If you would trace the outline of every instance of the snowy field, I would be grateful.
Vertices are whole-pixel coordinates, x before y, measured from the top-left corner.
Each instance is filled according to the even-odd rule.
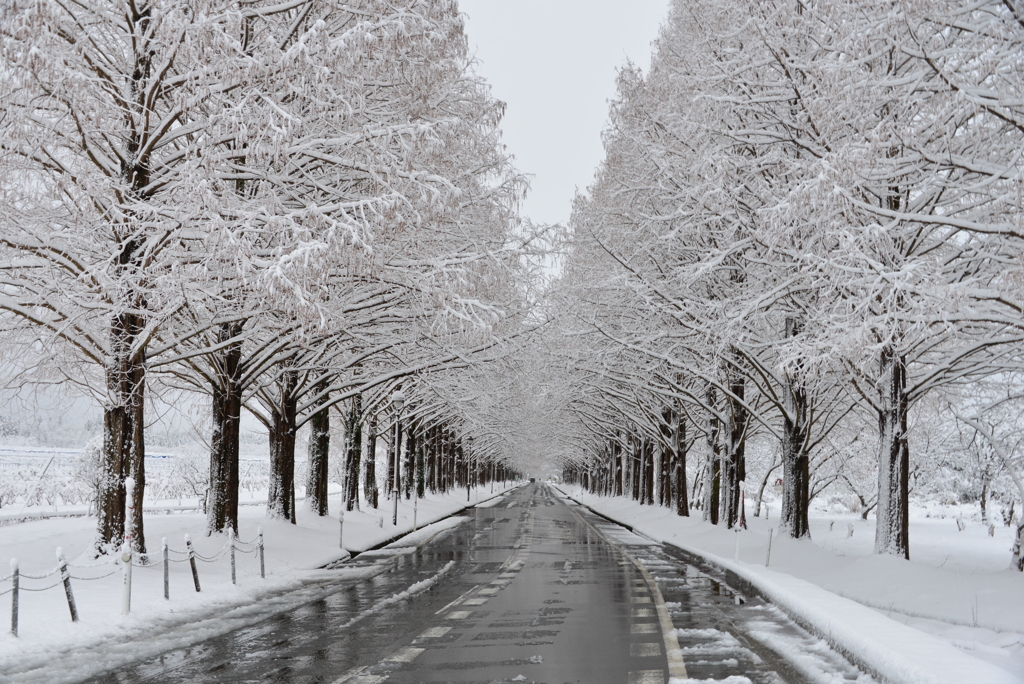
[[[882,666],[920,666],[920,670],[907,670],[894,681],[988,682],[976,660],[956,660],[963,653],[996,666],[991,676],[1006,675],[1002,681],[1024,682],[1024,590],[1020,573],[1009,569],[1012,528],[996,526],[993,535],[963,507],[931,505],[914,507],[911,518],[911,561],[872,553],[875,519],[862,520],[859,514],[811,513],[811,542],[780,538],[774,534],[778,521],[778,505],[772,508],[768,517],[748,517],[749,530],[737,533],[702,521],[700,517],[680,518],[664,507],[640,505],[626,497],[601,497],[569,487],[565,492],[603,515],[629,525],[653,539],[674,544],[744,576],[793,613],[805,613],[805,623],[819,619],[818,630],[842,647],[857,652]],[[936,652],[934,639],[915,639],[922,631],[949,646]],[[974,675],[958,680],[954,660]],[[893,627],[898,622],[916,629],[910,632]],[[861,606],[869,607],[881,621],[866,615]],[[834,600],[834,596],[850,599],[860,606]],[[768,545],[770,532],[773,538],[769,560]]]
[[[251,551],[259,528],[264,533],[266,579],[261,579],[257,553],[236,553],[237,585],[232,585],[226,535],[204,536],[205,516],[199,511],[154,512],[146,516],[145,531],[151,566],[133,568],[131,615],[122,616],[122,567],[91,559],[88,552],[95,534],[95,518],[83,515],[8,523],[0,527],[0,576],[8,577],[7,559],[18,558],[21,573],[41,575],[54,571],[56,564],[55,549],[62,547],[69,562],[74,596],[80,616],[78,624],[71,621],[67,602],[57,574],[39,580],[21,577],[18,638],[8,632],[11,616],[10,592],[0,598],[0,623],[5,627],[0,637],[0,682],[71,682],[129,661],[223,633],[303,602],[303,588],[358,575],[362,570],[323,571],[320,567],[413,530],[413,516],[420,531],[405,537],[398,544],[420,543],[461,520],[448,517],[468,505],[464,488],[442,496],[428,495],[414,506],[412,501],[400,501],[398,527],[392,526],[390,504],[345,513],[343,527],[339,529],[340,496],[332,489],[329,517],[315,516],[298,503],[298,525],[266,519],[264,506],[253,505],[240,507],[240,547]],[[185,534],[190,535],[197,555],[217,560],[197,563],[202,592],[196,593],[185,551]],[[169,600],[164,600],[160,547],[165,537],[171,552]],[[471,503],[484,502],[501,493],[501,483],[474,491]],[[0,593],[10,589],[10,578],[0,582]],[[254,491],[252,499],[265,498],[266,492]],[[47,509],[37,504],[26,511]],[[197,505],[185,499],[182,506]]]

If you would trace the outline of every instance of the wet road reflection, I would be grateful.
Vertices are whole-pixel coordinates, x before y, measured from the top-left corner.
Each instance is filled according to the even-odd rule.
[[[300,684],[411,684],[421,682],[587,684],[665,684],[669,678],[771,684],[822,681],[871,681],[760,598],[742,596],[722,581],[652,543],[554,496],[552,488],[536,483],[516,490],[495,506],[474,509],[465,523],[418,549],[364,554],[355,563],[383,570],[371,579],[339,582],[302,607],[237,631],[89,681],[99,684],[147,682],[284,682]]]

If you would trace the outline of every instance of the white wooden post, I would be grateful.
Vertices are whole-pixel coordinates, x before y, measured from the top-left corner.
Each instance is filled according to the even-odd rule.
[[[343,510],[339,512],[339,549],[344,551],[343,539],[344,519],[344,512]]]
[[[132,542],[132,523],[134,508],[133,490],[134,486],[134,479],[130,477],[125,479],[126,500],[125,535],[121,550],[121,557],[123,568],[122,602],[121,611],[125,616],[130,613],[133,557]]]

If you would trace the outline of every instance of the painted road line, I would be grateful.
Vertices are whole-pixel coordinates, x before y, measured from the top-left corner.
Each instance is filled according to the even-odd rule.
[[[483,596],[493,596],[497,594],[499,590],[497,587],[486,587],[479,590],[478,595]]]
[[[451,630],[451,626],[439,626],[437,627],[433,627],[426,630],[416,638],[437,638],[442,637]]]
[[[463,602],[463,605],[478,606],[485,604],[487,600],[486,598],[476,598],[472,599],[468,599]]]
[[[388,675],[361,674],[368,666],[358,666],[351,669],[338,679],[333,681],[331,684],[380,684],[387,680]]]
[[[632,617],[656,617],[656,611],[652,608],[648,608],[636,607],[632,609]]]
[[[633,595],[630,600],[634,603],[652,603],[652,598],[649,596],[643,596]]]
[[[659,629],[658,623],[635,623],[631,625],[631,634],[654,634],[658,633]]]
[[[669,678],[687,679],[688,677],[682,654],[671,618],[663,597],[654,579],[643,565],[623,550],[623,555],[632,560],[647,582],[652,594],[660,625],[664,643],[669,672]]]
[[[453,611],[447,615],[446,618],[447,619],[459,620],[464,619],[471,615],[472,611]]]
[[[657,670],[650,670],[632,671],[628,673],[628,684],[664,684],[664,671],[660,669]]]
[[[394,662],[409,663],[425,651],[427,649],[416,647],[406,647],[387,657],[381,662]]]

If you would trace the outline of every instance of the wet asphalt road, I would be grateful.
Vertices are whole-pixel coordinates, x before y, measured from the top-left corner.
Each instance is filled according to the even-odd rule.
[[[365,553],[354,562],[381,571],[371,579],[340,581],[307,605],[220,637],[90,680],[93,684],[273,682],[303,684],[412,684],[420,682],[586,684],[665,684],[669,679],[722,680],[768,684],[825,681],[871,681],[819,640],[806,633],[776,609],[755,597],[744,597],[717,578],[664,549],[555,496],[552,488],[539,484],[521,487],[494,507],[473,509],[467,522],[417,549]],[[411,595],[393,598],[412,587]]]

